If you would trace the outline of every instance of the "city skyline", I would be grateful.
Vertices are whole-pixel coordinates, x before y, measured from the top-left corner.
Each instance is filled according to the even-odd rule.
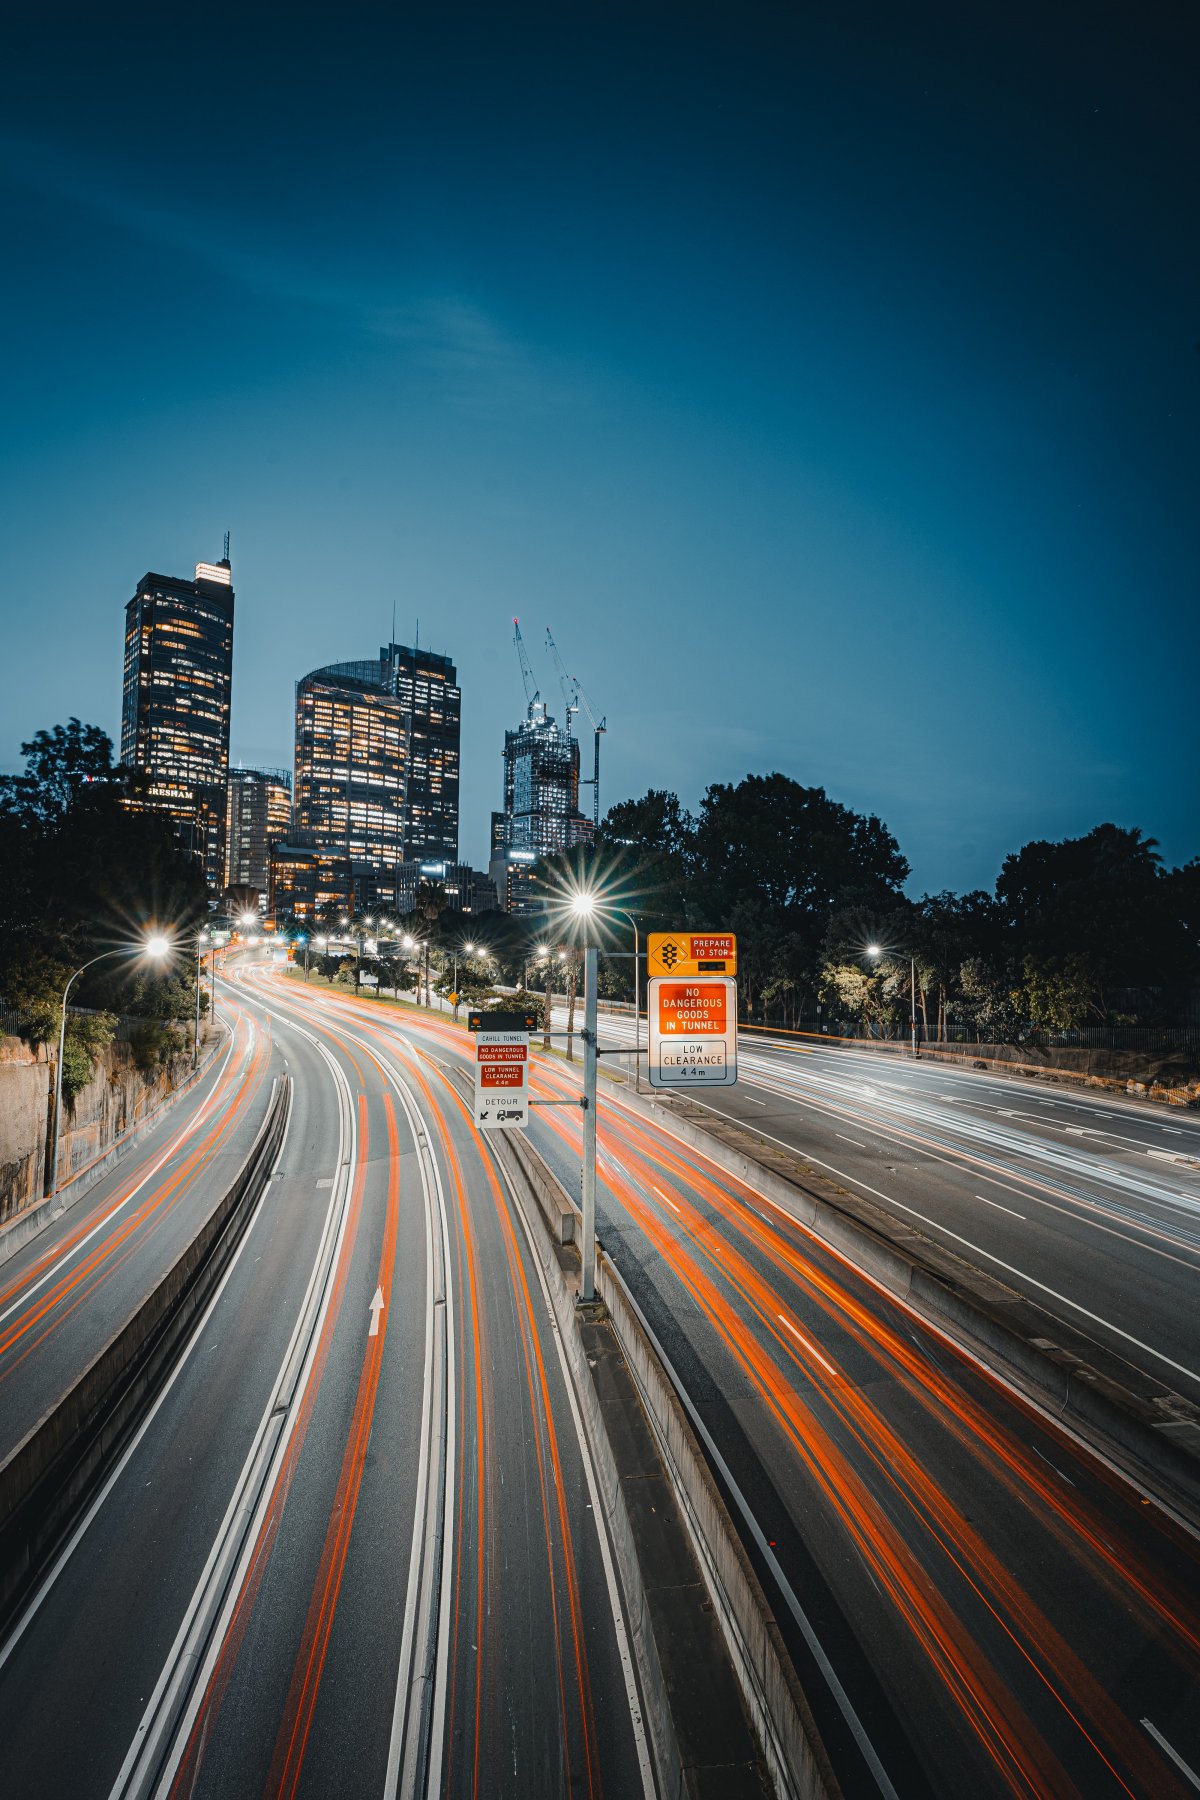
[[[842,18],[761,5],[734,21],[644,8],[620,25],[531,6],[454,31],[448,16],[375,20],[366,64],[352,19],[330,23],[325,54],[297,30],[280,79],[277,40],[262,20],[126,34],[121,73],[131,91],[203,90],[209,131],[163,135],[148,157],[143,122],[90,76],[111,45],[102,18],[77,19],[66,59],[47,20],[24,22],[28,72],[11,101],[0,146],[6,240],[23,277],[9,292],[6,496],[19,529],[8,533],[0,769],[19,767],[19,743],[69,710],[117,732],[109,613],[138,571],[232,532],[242,596],[232,759],[270,767],[290,757],[290,684],[300,673],[397,632],[453,651],[472,704],[463,739],[463,854],[484,857],[502,739],[521,703],[508,620],[520,615],[535,646],[547,622],[608,721],[604,803],[663,786],[694,808],[706,785],[776,768],[888,823],[912,864],[911,891],[991,886],[1004,855],[1031,838],[1077,836],[1106,819],[1153,834],[1169,863],[1194,855],[1197,619],[1196,239],[1188,228],[1195,133],[1188,34],[1173,8],[1152,4],[1139,31],[1018,6],[996,22],[935,5]],[[48,615],[67,651],[45,655]]]

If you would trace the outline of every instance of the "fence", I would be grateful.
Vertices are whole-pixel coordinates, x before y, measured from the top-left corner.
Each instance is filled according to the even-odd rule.
[[[990,1033],[950,1024],[935,1036],[938,1043],[972,1045],[1005,1043],[1015,1047],[1098,1049],[1144,1053],[1200,1052],[1200,1025],[1115,1027],[1091,1026],[1056,1032],[1030,1029],[1012,1034]],[[907,1022],[898,1028],[864,1027],[861,1020],[797,1019],[775,1019],[742,1021],[753,1028],[793,1032],[805,1036],[907,1043],[911,1033]],[[922,1041],[936,1041],[934,1032],[921,1033]]]

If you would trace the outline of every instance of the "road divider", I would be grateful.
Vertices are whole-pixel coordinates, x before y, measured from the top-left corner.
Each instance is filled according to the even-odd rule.
[[[61,1398],[0,1464],[0,1621],[7,1623],[82,1513],[107,1468],[133,1433],[216,1287],[269,1180],[286,1130],[292,1095],[291,1076],[275,1081],[265,1120],[237,1175],[190,1245]]]

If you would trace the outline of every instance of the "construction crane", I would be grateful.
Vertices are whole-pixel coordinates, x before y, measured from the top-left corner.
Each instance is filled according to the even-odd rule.
[[[519,620],[514,616],[514,639],[517,649],[530,717],[540,698],[540,691],[537,686],[525,647],[519,625]]]
[[[572,717],[582,710],[586,712],[594,733],[593,777],[581,779],[580,785],[593,787],[593,827],[599,823],[599,793],[600,737],[606,730],[606,718],[597,719],[595,712],[577,677],[568,676],[548,626],[545,639],[559,673],[568,707],[568,733],[570,737]]]
[[[573,738],[573,722],[575,714],[580,710],[578,700],[572,689],[571,682],[548,625],[546,631],[546,645],[549,650],[557,672],[564,701],[568,741]]]
[[[594,754],[593,777],[580,785],[591,785],[593,789],[593,827],[598,827],[599,817],[600,738],[606,731],[606,716],[597,721],[593,707],[577,678],[573,678],[575,692],[592,726],[594,734]]]

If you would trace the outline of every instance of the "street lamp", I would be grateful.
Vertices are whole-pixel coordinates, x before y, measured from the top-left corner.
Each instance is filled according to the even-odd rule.
[[[581,1281],[581,1302],[587,1304],[595,1299],[595,1216],[597,1109],[598,952],[595,945],[584,945],[585,1015],[582,1035],[584,1046],[581,1204],[582,1210]],[[572,895],[568,908],[580,925],[589,922],[595,910],[595,897],[590,891],[582,890]]]
[[[67,983],[63,993],[55,1087],[54,1126],[51,1148],[51,1160],[47,1191],[52,1198],[57,1191],[57,1185],[62,1097],[62,1080],[68,996],[71,988],[80,975],[100,961],[113,956],[130,954],[128,946],[99,953],[73,972]],[[167,955],[171,948],[170,940],[160,935],[154,935],[141,946],[141,953],[157,961]]]
[[[910,955],[910,1026],[911,1048],[914,1059],[919,1057],[917,1037],[915,969],[915,956]],[[876,943],[867,946],[866,955],[875,961],[886,955],[895,955]]]

